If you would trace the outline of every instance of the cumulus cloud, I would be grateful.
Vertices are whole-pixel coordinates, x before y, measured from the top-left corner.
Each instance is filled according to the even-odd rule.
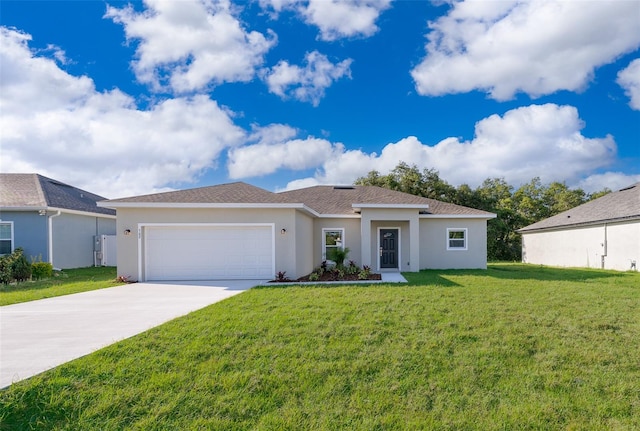
[[[584,126],[575,107],[548,104],[523,107],[506,112],[503,116],[493,115],[476,123],[474,139],[462,142],[459,138],[447,138],[434,145],[423,144],[415,137],[411,136],[385,146],[379,154],[334,147],[333,152],[327,152],[324,161],[319,161],[316,176],[287,184],[287,189],[314,183],[349,183],[373,170],[386,174],[401,161],[417,165],[421,168],[436,168],[447,181],[457,185],[464,183],[476,186],[489,177],[503,177],[512,184],[524,183],[537,176],[546,182],[574,180],[597,169],[608,166],[614,160],[617,149],[613,137],[587,138],[580,133]]]
[[[232,12],[229,0],[185,0],[181,1],[145,0],[146,11],[136,12],[131,5],[120,9],[109,6],[105,16],[124,26],[127,39],[140,41],[135,54],[137,58],[132,64],[138,80],[159,91],[168,87],[173,91],[179,93],[189,92],[225,82],[243,82],[251,80],[263,62],[265,53],[275,44],[275,34],[270,32],[268,36],[255,31],[246,31]]]
[[[228,152],[228,166],[229,176],[234,179],[246,178],[265,175],[273,173],[280,169],[303,170],[317,166],[325,160],[333,151],[344,151],[342,145],[334,145],[327,140],[310,137],[303,139],[294,138],[297,134],[296,130],[286,125],[276,124],[261,128],[255,128],[248,141],[258,141],[252,144],[234,148]]]
[[[616,191],[636,183],[640,181],[640,174],[636,175],[630,175],[619,172],[607,172],[602,174],[595,174],[587,177],[575,183],[575,187],[578,187],[589,193],[600,191],[606,187],[613,191]]]
[[[638,24],[638,3],[633,1],[602,2],[574,2],[558,0],[539,2],[513,0],[494,2],[465,1],[453,3],[449,14],[429,23],[425,58],[411,72],[419,94],[433,96],[478,90],[487,92],[494,99],[506,101],[521,91],[535,98],[561,90],[579,91],[585,88],[593,76],[595,68],[612,62],[623,53],[629,52],[640,46],[640,28]]]
[[[120,91],[97,92],[91,78],[73,76],[60,69],[53,60],[37,56],[28,48],[29,35],[1,27],[0,37],[0,95],[2,142],[2,172],[37,172],[111,198],[163,190],[173,183],[193,181],[204,170],[214,165],[221,151],[244,140],[245,132],[234,124],[229,113],[205,96],[160,101],[143,110],[138,109],[134,99]]]
[[[633,110],[640,110],[640,59],[636,59],[630,63],[627,67],[618,73],[617,82],[625,91],[630,100],[629,104]]]
[[[310,102],[316,107],[324,96],[326,89],[334,82],[343,77],[351,77],[350,71],[351,59],[347,59],[335,64],[331,63],[326,56],[316,51],[305,54],[305,66],[290,65],[287,61],[280,61],[276,66],[264,72],[264,78],[271,92],[283,98],[290,97],[303,102]]]
[[[320,39],[327,41],[332,41],[343,38],[356,37],[369,37],[377,32],[378,28],[375,23],[381,13],[390,7],[391,0],[311,0],[307,1],[297,0],[260,0],[261,6],[267,10],[272,10],[275,18],[282,10],[294,9],[301,15],[307,24],[317,26],[320,31]]]

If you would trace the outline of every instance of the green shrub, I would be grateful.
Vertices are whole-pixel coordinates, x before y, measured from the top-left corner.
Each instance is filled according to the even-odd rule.
[[[6,255],[0,256],[0,282],[5,285],[10,284],[13,280],[13,274],[12,265],[15,258],[13,254]]]
[[[38,280],[47,278],[51,278],[53,275],[53,267],[51,263],[47,262],[38,261],[31,264],[32,268],[32,277],[34,280]]]
[[[344,268],[344,261],[351,250],[347,247],[343,248],[338,247],[332,249],[329,254],[330,254],[329,258],[335,263],[337,268]]]
[[[13,279],[17,281],[17,283],[29,280],[31,277],[32,272],[31,265],[27,259],[24,255],[22,248],[16,248],[14,252],[15,257],[11,265],[12,275]]]

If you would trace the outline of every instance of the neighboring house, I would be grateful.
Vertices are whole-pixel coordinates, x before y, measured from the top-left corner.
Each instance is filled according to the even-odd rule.
[[[96,262],[95,243],[96,236],[116,234],[116,219],[114,210],[98,207],[95,203],[105,198],[37,174],[19,174],[1,173],[0,178],[0,254],[10,253],[17,247],[23,248],[26,259],[33,258],[52,263],[55,268],[72,268],[93,266]]]
[[[118,274],[142,281],[150,280],[229,279],[237,278],[270,279],[279,271],[286,271],[287,277],[296,278],[307,274],[331,256],[331,248],[349,247],[348,260],[353,260],[359,265],[368,265],[375,271],[416,271],[426,268],[486,268],[486,222],[495,214],[372,186],[320,186],[285,192],[275,193],[244,183],[234,183],[194,189],[105,201],[97,205],[117,209]]]
[[[523,262],[564,267],[584,267],[623,270],[637,270],[640,259],[640,182],[629,187],[609,194],[521,229],[517,232],[522,233],[522,250]]]

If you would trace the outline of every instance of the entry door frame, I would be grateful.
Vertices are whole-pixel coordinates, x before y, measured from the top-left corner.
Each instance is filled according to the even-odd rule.
[[[375,251],[377,257],[376,259],[378,268],[376,269],[379,271],[391,270],[391,271],[400,269],[401,255],[401,228],[398,226],[379,226],[377,229],[377,246]],[[381,230],[397,230],[397,268],[381,268],[381,257],[379,251],[381,247]]]

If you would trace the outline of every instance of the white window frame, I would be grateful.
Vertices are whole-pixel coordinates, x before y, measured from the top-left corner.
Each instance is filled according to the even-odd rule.
[[[447,228],[446,239],[446,249],[449,251],[464,251],[468,250],[468,228]],[[462,232],[464,235],[464,246],[460,247],[451,246],[450,242],[452,238],[451,239],[449,234],[453,232]]]
[[[8,239],[0,239],[0,240],[7,241],[5,240],[10,240],[10,250],[9,254],[13,253],[15,249],[14,232],[14,222],[12,221],[1,221],[0,219],[0,225],[6,225],[10,226],[10,238]]]
[[[340,232],[340,238],[341,240],[340,245],[335,246],[343,249],[346,247],[345,242],[345,228],[322,228],[322,260],[332,263],[335,263],[326,256],[326,246],[327,248],[326,239],[326,232]]]

